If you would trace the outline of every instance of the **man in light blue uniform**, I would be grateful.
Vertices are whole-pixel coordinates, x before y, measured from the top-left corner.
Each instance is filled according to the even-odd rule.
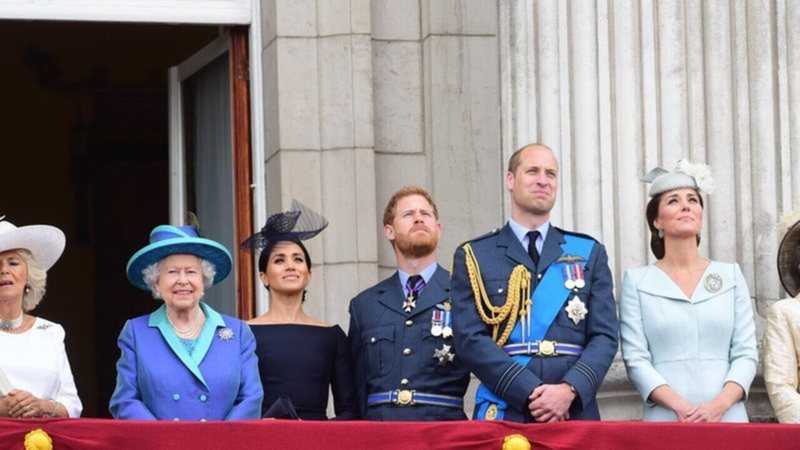
[[[456,351],[464,363],[481,381],[476,397],[475,419],[501,419],[519,422],[550,422],[570,419],[599,420],[596,393],[617,351],[619,328],[612,288],[612,279],[604,247],[589,236],[560,230],[550,224],[549,217],[556,198],[558,183],[558,163],[551,149],[541,144],[531,144],[515,152],[510,159],[505,184],[512,201],[511,218],[503,228],[472,240],[457,249],[454,259],[454,272],[451,280]]]
[[[463,399],[469,380],[469,373],[463,366],[454,349],[449,280],[449,272],[437,264],[435,251],[441,232],[436,206],[427,192],[422,188],[410,186],[395,193],[384,211],[384,233],[394,248],[398,269],[393,275],[361,293],[351,301],[349,334],[355,367],[356,388],[362,417],[369,420],[400,421],[434,421],[467,419],[463,410]]]

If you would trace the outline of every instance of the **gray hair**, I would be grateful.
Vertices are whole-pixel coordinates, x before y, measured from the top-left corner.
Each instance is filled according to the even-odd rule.
[[[161,261],[158,261],[147,266],[142,270],[143,280],[150,290],[154,299],[160,299],[161,297],[156,285],[160,275],[159,268]],[[213,285],[213,283],[216,273],[216,268],[214,264],[198,256],[201,263],[202,271],[203,285],[206,289]]]
[[[46,289],[46,284],[47,274],[44,266],[37,261],[29,250],[25,249],[16,250],[25,262],[27,266],[27,277],[25,289],[23,296],[23,310],[27,312],[36,308],[44,296]]]

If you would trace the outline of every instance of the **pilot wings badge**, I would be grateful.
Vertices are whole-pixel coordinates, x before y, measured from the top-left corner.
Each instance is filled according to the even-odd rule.
[[[556,260],[556,263],[565,263],[572,264],[576,262],[585,262],[586,260],[582,257],[574,255],[568,253],[568,254],[562,256]]]

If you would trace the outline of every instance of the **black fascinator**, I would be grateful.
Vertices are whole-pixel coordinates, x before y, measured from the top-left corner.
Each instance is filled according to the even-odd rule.
[[[257,233],[247,239],[241,244],[242,248],[255,251],[266,247],[272,242],[287,240],[305,240],[314,237],[328,225],[328,221],[323,217],[296,200],[292,200],[292,210],[273,214],[268,218],[263,228]]]

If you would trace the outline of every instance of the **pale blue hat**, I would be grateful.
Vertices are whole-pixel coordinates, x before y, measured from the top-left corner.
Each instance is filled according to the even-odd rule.
[[[710,168],[707,164],[694,164],[684,159],[680,159],[677,163],[673,171],[668,171],[660,167],[657,167],[648,172],[641,180],[652,184],[648,193],[650,197],[654,197],[661,193],[684,188],[689,188],[698,190],[708,194],[714,193],[714,183]]]

